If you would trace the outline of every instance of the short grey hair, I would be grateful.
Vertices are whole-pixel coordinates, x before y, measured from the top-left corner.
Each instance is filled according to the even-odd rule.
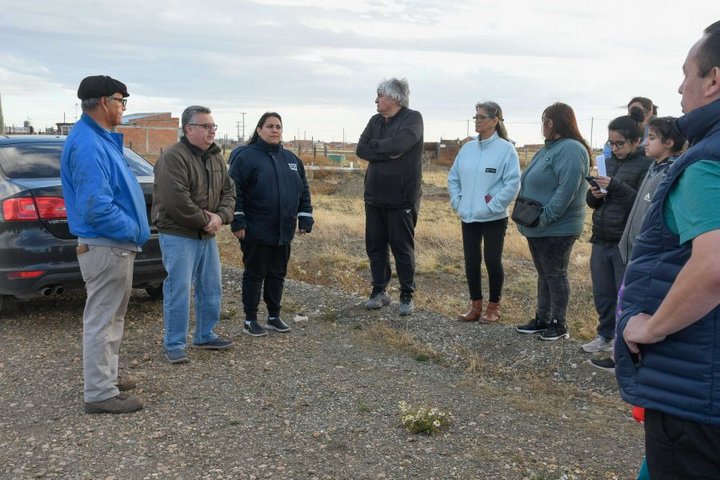
[[[181,128],[184,135],[185,133],[185,127],[192,122],[194,115],[198,113],[207,114],[212,114],[210,108],[204,106],[194,105],[186,108],[183,112],[181,118]]]
[[[395,78],[390,78],[392,79],[384,80],[378,85],[377,90],[380,95],[396,100],[401,107],[409,107],[409,96],[410,94],[408,81],[404,78],[399,79]]]
[[[91,98],[83,100],[82,100],[81,104],[81,108],[83,112],[90,112],[94,110],[99,106],[100,102],[100,98]]]

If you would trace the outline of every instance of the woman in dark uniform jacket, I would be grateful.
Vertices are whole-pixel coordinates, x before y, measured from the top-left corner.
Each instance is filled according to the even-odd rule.
[[[299,226],[299,234],[310,233],[313,223],[311,199],[303,163],[297,156],[282,147],[282,120],[279,114],[267,111],[260,119],[255,131],[249,142],[233,151],[230,160],[230,176],[235,182],[237,198],[231,230],[239,240],[243,256],[244,271],[242,285],[242,299],[245,316],[243,332],[252,336],[265,336],[268,329],[284,333],[292,329],[280,319],[282,293],[295,229]],[[269,312],[265,328],[256,321],[261,292]]]

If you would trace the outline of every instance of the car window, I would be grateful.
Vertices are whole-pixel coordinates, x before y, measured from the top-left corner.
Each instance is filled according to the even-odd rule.
[[[124,150],[125,157],[127,161],[130,168],[135,176],[153,176],[153,165],[129,148],[125,147]]]
[[[48,178],[59,177],[60,173],[60,157],[62,150],[62,144],[39,144],[26,144],[7,146],[0,149],[0,167],[8,178]]]
[[[60,174],[60,158],[63,147],[62,143],[45,144],[41,143],[29,143],[25,144],[13,145],[0,147],[0,167],[8,178],[58,178]],[[135,176],[153,176],[153,166],[142,157],[128,148],[124,148],[125,158],[131,170]]]

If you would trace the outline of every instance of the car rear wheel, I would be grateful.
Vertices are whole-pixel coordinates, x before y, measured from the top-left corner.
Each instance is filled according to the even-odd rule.
[[[159,300],[163,299],[163,288],[162,284],[158,286],[149,286],[145,288],[145,289],[149,296],[153,299]]]

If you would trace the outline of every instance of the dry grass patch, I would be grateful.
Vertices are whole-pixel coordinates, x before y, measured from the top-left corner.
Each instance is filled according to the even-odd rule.
[[[364,296],[370,292],[369,264],[365,250],[364,237],[365,224],[364,205],[361,193],[346,193],[362,191],[362,176],[354,175],[327,176],[332,187],[343,194],[319,194],[321,180],[312,181],[315,224],[312,234],[296,237],[287,277],[297,280],[328,286]],[[460,222],[445,198],[431,197],[423,199],[416,230],[417,293],[415,300],[417,306],[429,309],[451,318],[465,310],[470,300],[465,277]],[[505,277],[501,322],[508,324],[523,323],[534,315],[536,305],[537,275],[525,240],[511,221],[507,231],[504,254]],[[598,320],[593,303],[589,266],[590,248],[588,241],[591,222],[588,210],[585,232],[574,246],[569,271],[571,292],[568,319],[571,335],[583,339],[593,338]],[[224,263],[242,267],[241,253],[236,239],[225,228],[218,239]],[[432,167],[424,173],[424,181],[436,187],[446,187],[447,169]],[[388,289],[391,296],[398,297],[398,282],[394,277]],[[487,292],[486,275],[483,279],[483,289]]]
[[[406,331],[400,330],[381,324],[376,323],[370,325],[364,332],[365,337],[373,343],[383,343],[395,349],[405,352],[409,354],[419,361],[433,361],[440,364],[444,357],[438,352],[426,344],[420,342],[410,333]]]
[[[442,167],[432,166],[434,167],[425,168],[423,171],[423,184],[432,185],[439,188],[447,188],[447,183],[448,169]]]

